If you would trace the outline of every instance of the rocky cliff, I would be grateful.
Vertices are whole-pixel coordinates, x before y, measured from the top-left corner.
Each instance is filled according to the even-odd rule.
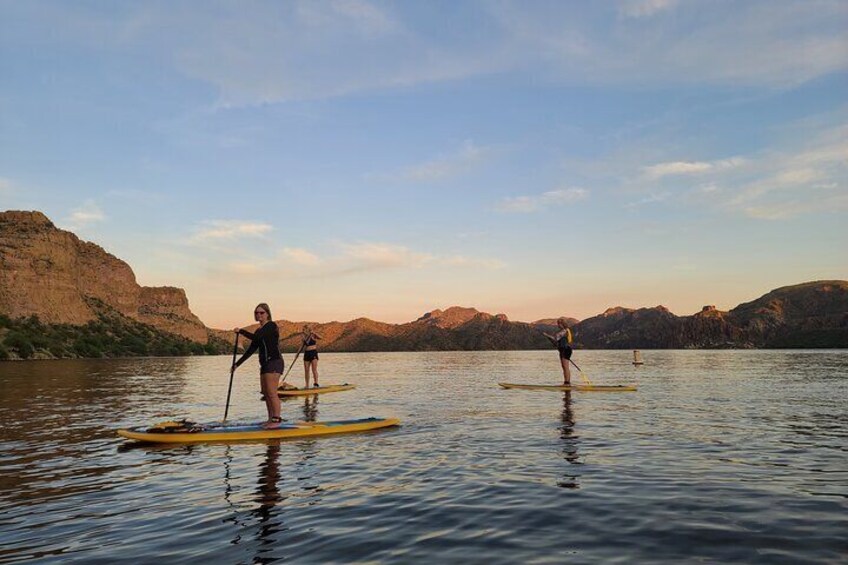
[[[602,349],[760,348],[803,347],[848,347],[848,281],[818,281],[777,289],[754,301],[743,304],[727,312],[708,305],[692,316],[677,316],[662,306],[634,309],[620,307],[610,308],[600,315],[581,321],[568,317],[577,348]],[[493,315],[470,308],[452,307],[426,313],[413,322],[398,325],[381,323],[362,318],[348,322],[312,323],[314,330],[324,337],[319,347],[325,351],[399,351],[549,349],[551,345],[541,332],[556,332],[556,317],[528,323],[510,321],[504,314]],[[299,334],[303,322],[280,321],[281,343],[286,351],[295,352],[300,345]]]
[[[550,347],[548,340],[529,324],[509,321],[504,314],[493,315],[470,308],[452,307],[444,311],[438,309],[425,314],[413,322],[402,324],[389,324],[361,318],[347,322],[337,322],[321,323],[279,321],[281,347],[288,352],[297,351],[301,343],[301,328],[307,323],[322,337],[318,348],[323,351],[410,351],[538,349]],[[223,332],[216,334],[222,339],[233,340],[232,333]],[[253,332],[255,325],[247,329]]]
[[[848,281],[817,281],[779,288],[753,301],[742,304],[727,312],[719,311],[713,306],[706,306],[699,312],[691,316],[677,317],[661,306],[641,309],[611,308],[600,315],[581,321],[575,328],[575,340],[578,346],[590,348],[711,348],[848,347]]]
[[[208,328],[190,311],[185,291],[171,287],[143,287],[138,284],[130,266],[93,243],[82,241],[73,233],[59,229],[41,212],[7,211],[0,213],[0,313],[15,319],[35,315],[44,323],[82,325],[98,319],[98,313],[92,305],[93,300],[127,317],[202,344],[208,341]]]
[[[741,336],[754,347],[848,347],[848,281],[817,281],[779,288],[768,293],[759,299],[739,305],[728,313],[729,321],[738,328]]]

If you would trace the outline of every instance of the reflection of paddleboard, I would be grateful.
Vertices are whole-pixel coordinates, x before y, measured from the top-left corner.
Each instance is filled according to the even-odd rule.
[[[628,392],[637,390],[637,385],[586,385],[582,384],[562,385],[544,385],[526,384],[504,383],[497,383],[502,387],[506,389],[538,390],[561,391],[596,392]]]
[[[399,425],[398,418],[364,418],[360,419],[319,422],[280,423],[278,427],[271,429],[264,429],[262,423],[204,424],[196,424],[189,422],[164,422],[151,428],[143,427],[117,430],[118,435],[125,438],[146,442],[159,443],[187,443],[244,440],[261,440],[357,432]]]
[[[342,391],[354,389],[355,385],[345,383],[338,385],[331,385],[309,388],[278,388],[278,396],[297,396],[308,395],[332,392]]]

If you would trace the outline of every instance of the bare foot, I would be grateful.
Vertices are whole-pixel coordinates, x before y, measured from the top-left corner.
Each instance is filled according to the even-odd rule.
[[[274,429],[279,428],[282,422],[282,418],[278,417],[272,417],[269,421],[265,422],[262,427],[265,429]]]

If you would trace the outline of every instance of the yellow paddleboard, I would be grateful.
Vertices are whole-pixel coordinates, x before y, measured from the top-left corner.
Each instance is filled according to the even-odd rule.
[[[502,387],[506,389],[538,390],[557,391],[599,392],[632,392],[637,390],[637,385],[586,385],[582,384],[562,385],[543,385],[527,384],[505,383],[497,383]]]
[[[299,396],[316,394],[342,391],[354,389],[355,385],[345,383],[338,385],[331,385],[309,388],[278,388],[278,396]]]
[[[265,429],[262,423],[204,424],[195,424],[187,422],[167,422],[150,428],[144,427],[117,430],[118,435],[125,438],[149,443],[190,443],[247,440],[263,440],[347,433],[371,430],[399,425],[400,421],[396,418],[365,418],[339,421],[282,423],[277,428]]]

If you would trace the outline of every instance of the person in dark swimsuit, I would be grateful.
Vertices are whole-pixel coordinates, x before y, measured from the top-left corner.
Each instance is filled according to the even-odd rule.
[[[233,370],[239,366],[254,353],[258,351],[260,366],[260,386],[268,413],[268,420],[265,425],[266,428],[277,427],[282,420],[281,415],[281,405],[277,390],[281,373],[283,372],[284,364],[279,348],[279,330],[277,324],[272,320],[269,305],[262,303],[255,308],[254,315],[259,327],[254,333],[235,327],[234,332],[250,339],[251,343],[242,356],[234,365]]]
[[[557,324],[560,329],[560,331],[553,335],[543,333],[543,335],[553,342],[557,347],[559,354],[561,366],[563,371],[564,385],[570,385],[570,361],[572,354],[572,334],[567,324],[567,319],[562,317],[557,320]]]
[[[319,387],[318,378],[318,361],[317,340],[323,339],[320,335],[312,331],[310,325],[304,325],[302,331],[304,354],[305,388],[309,388],[310,374],[310,367],[312,371],[314,387]]]

